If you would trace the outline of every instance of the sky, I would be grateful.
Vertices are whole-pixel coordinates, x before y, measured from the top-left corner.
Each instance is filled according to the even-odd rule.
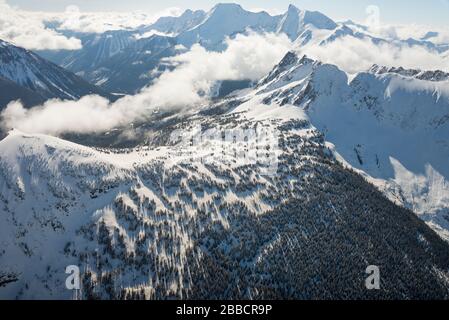
[[[252,0],[235,0],[246,9],[264,9],[273,13],[280,13],[285,11],[290,3],[302,9],[315,10],[322,12],[335,20],[342,20],[351,19],[362,23],[366,18],[366,8],[371,5],[379,6],[381,22],[401,24],[417,24],[442,27],[449,25],[449,0],[322,0],[272,0],[268,1]],[[81,11],[132,11],[159,12],[171,7],[177,7],[183,10],[188,8],[193,9],[209,9],[219,2],[233,2],[231,1],[197,0],[193,1],[177,0],[167,0],[163,1],[155,0],[41,0],[7,0],[8,4],[24,10],[41,11],[63,11],[70,5],[78,6]]]

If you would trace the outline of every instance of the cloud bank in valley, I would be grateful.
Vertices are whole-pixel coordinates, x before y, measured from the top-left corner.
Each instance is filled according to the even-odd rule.
[[[55,31],[45,27],[41,16],[36,13],[30,13],[15,9],[8,5],[4,0],[0,0],[0,39],[4,40],[25,48],[33,50],[43,50],[47,49],[51,50],[62,49],[73,50],[80,49],[82,46],[80,40],[74,37],[67,37]]]
[[[29,109],[25,109],[20,102],[11,102],[2,113],[2,127],[6,129],[15,128],[25,132],[32,133],[60,134],[65,132],[82,133],[99,132],[130,123],[152,113],[157,108],[172,110],[178,110],[207,102],[207,96],[216,81],[245,79],[256,80],[262,77],[273,68],[291,47],[291,43],[285,35],[266,34],[262,35],[252,33],[248,35],[238,35],[233,39],[227,39],[227,49],[222,52],[209,52],[199,45],[194,45],[189,51],[168,60],[178,65],[176,69],[163,73],[155,83],[133,96],[127,96],[113,103],[109,103],[106,99],[96,96],[87,96],[77,101],[68,101],[50,100],[43,105]]]
[[[253,33],[247,35],[238,35],[233,39],[227,39],[227,49],[222,52],[211,52],[196,44],[189,51],[168,60],[178,65],[174,71],[164,73],[155,84],[146,90],[146,94],[152,96],[154,104],[171,108],[183,105],[192,105],[204,102],[205,96],[207,97],[216,81],[225,80],[258,80],[272,69],[292,47],[290,40],[284,35],[267,34],[261,35]]]
[[[350,73],[354,73],[368,70],[373,64],[409,68],[414,68],[426,70],[433,70],[438,69],[449,72],[449,57],[421,46],[411,46],[398,42],[384,42],[379,44],[375,44],[369,39],[361,39],[347,36],[322,46],[317,45],[309,47],[300,51],[315,59],[319,60],[326,63],[334,64],[343,70]]]
[[[151,13],[139,11],[131,12],[81,12],[79,8],[75,6],[68,6],[65,11],[66,12],[55,14],[48,14],[45,16],[45,20],[57,23],[59,30],[65,30],[88,33],[103,33],[107,31],[133,29],[143,25],[148,25],[156,21],[159,17],[172,16],[178,16],[182,14],[182,9],[175,7],[171,7],[159,12]]]
[[[11,6],[4,0],[0,0],[0,39],[7,41],[30,50],[76,50],[82,47],[81,40],[72,36],[68,37],[63,34],[63,31],[70,31],[86,33],[101,33],[112,30],[120,30],[133,29],[143,25],[147,25],[152,23],[162,16],[178,16],[182,13],[181,9],[174,7],[168,8],[160,12],[153,13],[141,12],[81,12],[77,6],[68,6],[64,12],[53,13],[45,12],[34,12],[21,10]],[[57,26],[57,29],[45,26],[48,22]]]

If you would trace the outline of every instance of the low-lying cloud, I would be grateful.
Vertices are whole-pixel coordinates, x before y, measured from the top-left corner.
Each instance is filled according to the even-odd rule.
[[[26,110],[19,102],[10,103],[2,113],[2,128],[7,129],[15,128],[28,133],[43,133],[55,135],[68,132],[77,133],[101,132],[120,126],[128,124],[151,114],[155,109],[180,110],[207,102],[208,93],[216,82],[222,80],[237,80],[241,79],[258,80],[273,68],[291,47],[291,43],[285,35],[264,34],[266,35],[250,34],[248,35],[238,35],[233,39],[227,39],[227,49],[222,52],[209,52],[199,45],[195,45],[187,52],[172,58],[167,62],[179,64],[176,69],[163,73],[155,83],[133,96],[127,96],[113,103],[109,103],[106,99],[96,96],[87,96],[77,101],[67,101],[51,100],[43,105]]]
[[[375,44],[369,39],[360,39],[349,36],[347,36],[322,46],[318,45],[306,48],[303,52],[311,57],[326,63],[334,64],[349,73],[354,73],[367,70],[374,64],[386,66],[401,66],[405,68],[414,68],[426,70],[433,70],[438,69],[449,72],[449,61],[448,57],[426,48],[426,47],[415,45],[411,46],[398,42],[383,42],[379,44]]]
[[[126,30],[138,28],[139,26],[151,24],[156,21],[159,17],[166,16],[179,16],[182,12],[181,8],[174,7],[168,8],[162,11],[153,13],[143,12],[81,12],[77,6],[68,6],[65,11],[56,13],[24,11],[10,5],[4,0],[0,0],[0,39],[10,42],[18,46],[33,50],[76,50],[82,48],[81,40],[75,37],[63,35],[64,31],[71,31],[85,33],[103,33],[107,31],[118,30]]]
[[[43,105],[27,110],[18,102],[10,103],[1,115],[2,120],[1,125],[4,129],[16,128],[29,133],[46,133],[55,135],[68,132],[81,133],[101,132],[143,119],[157,109],[172,110],[184,110],[197,105],[208,103],[208,98],[218,80],[258,80],[264,76],[280,61],[287,51],[292,49],[293,45],[286,35],[250,33],[246,35],[239,34],[232,39],[227,39],[227,49],[222,52],[210,52],[198,44],[177,56],[165,59],[164,63],[176,65],[174,70],[165,72],[150,86],[133,96],[127,96],[113,103],[97,96],[87,96],[77,101],[67,101],[51,100]],[[348,36],[322,46],[314,45],[298,49],[304,53],[322,62],[334,64],[350,73],[368,70],[373,64],[430,70],[439,69],[449,72],[448,57],[421,46],[410,46],[398,41],[382,42],[376,45],[369,39],[360,39]]]
[[[42,18],[43,17],[36,13],[30,13],[13,8],[7,4],[4,0],[0,0],[0,39],[10,42],[18,46],[33,50],[55,50],[60,49],[73,50],[80,49],[82,45],[80,40],[74,37],[67,37],[53,30],[46,27],[43,22]]]
[[[68,6],[65,11],[66,12],[55,14],[48,14],[45,18],[46,21],[56,22],[58,26],[58,30],[65,30],[88,33],[103,33],[107,31],[134,29],[144,25],[148,25],[156,21],[159,17],[168,16],[179,16],[182,12],[181,8],[171,7],[159,12],[151,13],[141,11],[127,12],[81,12],[79,8],[75,6]]]
[[[222,52],[211,52],[196,44],[187,52],[168,60],[178,65],[174,71],[164,73],[155,84],[147,89],[146,93],[152,96],[154,104],[169,107],[174,107],[202,103],[209,94],[212,87],[219,80],[258,80],[271,70],[280,60],[292,46],[286,35],[265,34],[261,35],[252,33],[248,35],[238,35],[233,39],[227,39],[227,49]]]

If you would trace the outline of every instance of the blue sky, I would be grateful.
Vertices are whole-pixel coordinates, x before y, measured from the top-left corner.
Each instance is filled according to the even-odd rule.
[[[83,11],[129,11],[140,10],[152,12],[157,12],[170,7],[178,7],[184,9],[190,8],[195,9],[209,9],[218,2],[239,2],[245,9],[262,8],[278,11],[285,11],[290,3],[305,9],[321,11],[336,20],[351,19],[358,21],[364,21],[366,15],[365,10],[368,5],[377,5],[380,9],[381,21],[385,23],[411,23],[438,26],[449,26],[449,0],[323,0],[279,0],[261,1],[251,0],[229,1],[197,0],[192,1],[178,0],[167,0],[163,1],[149,0],[41,0],[6,0],[9,4],[27,10],[56,11],[63,11],[68,5],[76,5]]]

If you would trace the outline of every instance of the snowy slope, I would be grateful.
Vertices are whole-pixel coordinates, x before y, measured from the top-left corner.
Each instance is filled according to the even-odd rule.
[[[164,113],[103,134],[84,137],[66,136],[85,145],[50,136],[12,131],[0,143],[0,299],[71,299],[75,293],[65,289],[66,265],[81,266],[82,290],[75,295],[84,299],[188,299],[440,299],[449,297],[449,76],[442,71],[412,70],[374,65],[370,70],[349,76],[337,67],[291,52],[253,87],[180,114]],[[219,4],[209,12],[187,11],[180,17],[161,18],[153,25],[130,31],[114,31],[99,35],[85,35],[84,47],[64,63],[106,87],[131,92],[149,80],[143,72],[160,71],[159,60],[177,53],[176,45],[198,43],[217,51],[226,37],[250,30],[286,33],[299,47],[328,42],[347,36],[384,42],[353,23],[337,24],[320,13],[304,11],[292,6],[281,16],[250,12],[235,4]],[[49,63],[34,54],[0,41],[0,75],[6,74],[25,87],[55,94],[62,91],[71,99],[78,95],[67,91],[80,87],[78,78]],[[382,266],[382,290],[367,291],[363,285],[366,266],[374,263]],[[239,133],[268,129],[268,138],[238,141]],[[99,148],[92,145],[117,145],[125,135],[136,139],[130,148]],[[420,40],[419,45],[428,46],[433,34]],[[199,138],[198,126],[207,131],[207,138]],[[224,133],[233,133],[231,141],[221,141]],[[175,35],[147,35],[154,30]],[[74,80],[66,85],[61,78]]]
[[[256,12],[247,11],[237,4],[218,4],[208,12],[187,10],[180,17],[162,17],[153,24],[132,30],[109,31],[103,34],[74,34],[82,40],[83,48],[77,51],[56,53],[48,52],[42,52],[45,57],[74,72],[90,82],[102,87],[107,91],[133,94],[156,78],[165,70],[167,63],[162,63],[162,59],[175,55],[183,51],[178,48],[188,48],[198,43],[209,50],[221,50],[225,48],[225,39],[250,30],[261,33],[268,32],[287,34],[292,41],[296,40],[300,44],[306,44],[313,40],[320,41],[331,33],[337,25],[330,19],[320,13],[301,10],[291,5],[284,15],[272,16],[265,12]]]
[[[271,149],[279,162],[276,175],[264,175],[262,163],[242,163],[231,155],[247,153],[248,144],[232,145],[230,161],[210,162],[221,143],[206,139],[193,147],[171,141],[161,146],[153,145],[121,150],[90,148],[45,135],[29,135],[14,130],[0,144],[0,298],[35,299],[68,299],[76,297],[86,299],[164,299],[168,298],[219,299],[315,298],[348,299],[444,298],[449,295],[447,277],[449,246],[410,212],[394,205],[357,175],[345,170],[326,154],[322,135],[311,127],[298,107],[291,105],[276,108],[273,103],[262,116],[235,112],[205,116],[196,116],[169,129],[187,132],[199,124],[207,128],[249,128],[260,126],[276,128],[280,134],[279,149]],[[372,260],[382,264],[385,271],[382,291],[367,291],[363,285],[365,268]],[[69,265],[79,266],[82,274],[82,291],[76,293],[65,288],[65,268]],[[269,150],[265,139],[258,146],[263,154]],[[324,281],[315,283],[317,276]]]
[[[445,194],[443,164],[448,155],[432,150],[436,133],[447,139],[447,102],[444,89],[445,81],[427,81],[392,73],[364,72],[349,82],[347,75],[337,68],[290,52],[258,85],[177,120],[173,119],[136,147],[125,149],[95,148],[44,135],[32,135],[13,130],[0,144],[0,297],[24,299],[51,298],[70,299],[75,294],[64,287],[66,265],[80,265],[83,287],[76,297],[105,299],[226,298],[265,299],[269,298],[390,299],[448,297],[449,246],[415,216],[416,212],[446,240],[444,220]],[[381,264],[385,273],[383,283],[385,290],[370,292],[362,286],[365,267],[372,261]],[[272,133],[262,139],[221,141],[223,130],[234,131],[267,128]],[[344,168],[332,157],[332,153],[344,164],[357,170],[393,200],[413,209],[415,213],[395,205],[359,175]],[[198,139],[198,126],[209,130],[207,139]],[[248,162],[249,150],[257,150],[253,161]],[[421,167],[425,167],[425,174],[416,174]],[[323,281],[316,284],[317,273]],[[178,140],[185,134],[192,138]],[[286,274],[284,265],[292,266]],[[275,171],[267,172],[275,164]]]
[[[96,94],[107,97],[111,97],[108,93],[89,83],[72,73],[44,59],[32,52],[0,40],[0,76],[28,89],[46,98],[77,99],[85,95],[92,94]]]
[[[276,32],[281,33],[287,34],[289,38],[293,41],[297,39],[299,35],[300,35],[306,31],[309,26],[316,29],[333,30],[337,28],[337,24],[329,18],[319,12],[303,11],[292,5],[290,5],[286,13],[282,17],[277,27]]]
[[[219,4],[210,10],[202,22],[195,27],[179,34],[177,38],[180,43],[188,47],[192,46],[193,44],[198,43],[209,49],[217,49],[222,48],[222,44],[226,36],[231,36],[237,33],[242,33],[249,29],[257,31],[273,31],[279,18],[270,16],[268,13],[264,12],[255,13],[244,10],[239,4],[228,4]]]
[[[122,51],[138,39],[135,38],[135,31],[121,30],[112,30],[100,34],[94,33],[80,33],[76,32],[62,31],[66,34],[80,39],[82,43],[82,48],[74,51],[40,51],[39,54],[53,62],[75,73],[82,75],[89,70],[95,70],[101,64]]]
[[[393,200],[411,209],[426,221],[446,239],[449,239],[449,173],[448,169],[449,145],[449,82],[442,71],[405,70],[401,68],[386,68],[374,66],[371,70],[357,74],[350,82],[345,73],[332,65],[323,64],[305,57],[301,58],[291,51],[272,72],[260,82],[256,89],[244,98],[247,102],[236,108],[236,112],[247,111],[258,117],[263,109],[274,106],[270,111],[281,110],[289,116],[293,106],[297,107],[312,124],[323,133],[329,146],[341,161],[364,174]]]
[[[285,33],[293,42],[301,36],[303,42],[312,36],[312,30],[332,30],[336,28],[337,24],[321,13],[301,10],[291,4],[286,13],[282,15],[272,16],[265,12],[253,12],[244,10],[239,4],[219,4],[212,8],[207,14],[203,21],[195,27],[180,33],[177,38],[180,43],[188,47],[195,43],[199,43],[211,50],[218,50],[222,49],[222,43],[227,36],[231,36],[251,30],[258,32],[268,32]]]
[[[46,99],[37,93],[26,88],[18,85],[10,80],[0,77],[0,93],[1,91],[0,100],[0,109],[6,107],[8,103],[12,101],[21,100],[25,107],[29,107],[37,105],[42,104]]]
[[[83,48],[74,52],[44,52],[43,56],[71,71],[108,92],[133,94],[148,84],[165,70],[161,59],[178,54],[180,50],[177,46],[177,41],[172,37],[141,29],[129,31],[109,31],[103,34],[82,34],[77,36],[83,41]]]
[[[177,55],[182,51],[176,46],[176,42],[175,38],[158,35],[153,35],[147,38],[139,39],[118,53],[85,72],[84,77],[101,87],[110,92],[117,92],[129,94],[134,94],[142,88],[150,84],[152,80],[158,76],[166,70],[167,64],[162,61],[165,58]]]
[[[202,22],[206,16],[206,12],[202,10],[197,10],[193,11],[188,8],[181,16],[177,17],[162,17],[158,19],[155,23],[148,26],[143,27],[140,32],[144,33],[153,30],[154,30],[168,34],[174,34],[176,35],[180,33],[188,30],[196,26]]]
[[[66,30],[58,30],[69,36],[74,36],[82,40],[83,48],[72,52],[65,51],[57,52],[40,52],[44,57],[108,91],[132,94],[156,79],[167,66],[161,59],[178,54],[179,48],[190,47],[194,44],[200,44],[209,50],[225,50],[225,38],[250,31],[261,33],[268,32],[287,35],[296,47],[304,49],[308,46],[325,45],[331,42],[347,38],[371,41],[375,44],[389,44],[401,48],[405,46],[415,47],[420,46],[426,49],[444,54],[449,47],[443,44],[434,44],[432,34],[424,39],[384,39],[371,33],[369,28],[349,21],[338,23],[319,12],[303,10],[291,5],[283,15],[270,15],[265,12],[253,12],[245,10],[239,4],[223,3],[215,5],[209,12],[186,10],[180,17],[162,17],[152,24],[133,29],[108,31],[102,34],[87,34],[71,32]],[[166,47],[163,53],[157,47],[152,48],[155,36],[165,40],[171,47]]]

